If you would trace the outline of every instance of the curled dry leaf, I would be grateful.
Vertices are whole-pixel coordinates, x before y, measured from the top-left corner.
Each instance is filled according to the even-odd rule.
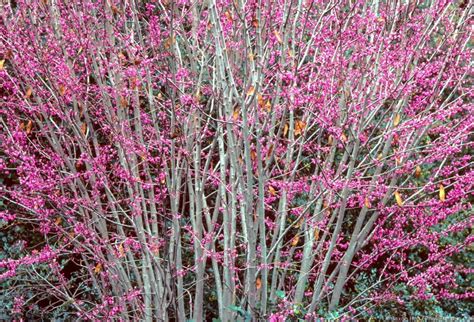
[[[250,86],[248,90],[247,91],[246,95],[248,96],[252,96],[255,92],[255,90],[254,86]]]
[[[95,274],[99,274],[102,270],[102,265],[101,263],[97,263],[95,267],[94,268],[94,272]]]
[[[299,228],[303,225],[304,221],[304,218],[301,218],[296,224],[294,227],[298,229]]]
[[[240,107],[239,109],[238,107],[234,109],[233,114],[233,120],[236,121],[239,119],[240,113]]]
[[[291,246],[296,246],[298,244],[300,236],[299,238],[299,235],[295,235],[292,240],[291,242]]]
[[[283,43],[283,41],[278,31],[276,30],[274,30],[274,34],[276,39],[277,39],[278,43],[281,44]]]
[[[365,196],[364,205],[366,208],[371,208],[371,204],[369,199],[370,198],[366,197]]]
[[[82,118],[84,114],[84,108],[81,102],[78,102],[77,104],[79,113],[79,117]]]
[[[267,159],[271,157],[274,147],[274,145],[272,144],[267,151],[266,156]]]
[[[195,97],[198,102],[201,98],[201,93],[199,88],[198,88],[195,94]]]
[[[276,196],[277,192],[276,192],[275,188],[274,188],[271,186],[269,186],[268,189],[269,193],[273,196]]]
[[[118,248],[119,253],[119,257],[123,257],[125,256],[125,252],[124,248],[123,243],[121,243]]]
[[[126,108],[128,106],[128,102],[126,98],[124,96],[120,96],[120,105],[122,108]]]
[[[252,150],[251,149],[250,156],[252,161],[255,161],[257,159],[257,155],[256,151]]]
[[[266,100],[268,101],[266,102],[264,107],[267,112],[270,112],[271,110],[271,104],[270,100]]]
[[[315,228],[314,233],[314,240],[317,241],[318,241],[319,237],[319,229],[317,228]]]
[[[415,177],[418,178],[421,176],[422,170],[420,166],[418,164],[415,169]]]
[[[284,126],[283,132],[283,136],[286,137],[289,129],[288,123],[287,122]]]
[[[225,13],[225,17],[226,17],[228,21],[232,23],[233,22],[233,18],[231,13],[229,12],[231,11],[226,11]]]
[[[27,98],[27,99],[31,97],[33,92],[32,88],[30,87],[28,87],[25,93],[25,98]]]
[[[344,132],[341,134],[341,140],[343,143],[347,143],[348,140],[347,137]]]
[[[440,201],[444,202],[446,198],[445,188],[444,188],[443,184],[440,184],[439,187],[439,197]]]
[[[393,123],[395,127],[399,125],[401,118],[400,114],[398,113],[397,113],[394,119]]]
[[[164,41],[164,45],[165,49],[170,49],[171,47],[175,42],[175,38],[173,37],[169,37]]]
[[[257,290],[261,288],[262,284],[261,279],[259,276],[256,280],[256,288]]]
[[[330,145],[330,147],[333,143],[334,139],[332,135],[329,135],[328,140],[328,145]]]
[[[119,15],[123,14],[122,10],[120,10],[117,6],[113,5],[112,4],[111,9],[113,13],[114,14]]]
[[[84,135],[86,135],[87,129],[87,125],[86,123],[82,123],[81,129],[81,133]]]
[[[306,123],[300,120],[297,120],[295,123],[294,135],[297,136],[302,134],[306,126]]]
[[[60,96],[64,96],[66,92],[66,87],[64,85],[60,85],[59,88],[59,92]]]
[[[404,203],[400,193],[397,190],[394,195],[395,195],[395,197],[397,205],[401,207],[402,205],[403,207],[403,203]]]
[[[26,133],[29,134],[32,132],[33,123],[32,120],[29,120],[26,126]]]
[[[257,99],[258,105],[261,109],[264,106],[265,102],[264,98],[263,97],[259,92],[257,95]]]

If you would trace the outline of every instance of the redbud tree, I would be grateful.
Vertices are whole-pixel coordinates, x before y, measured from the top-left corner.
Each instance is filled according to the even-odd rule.
[[[469,1],[251,0],[110,0],[104,1],[14,0],[2,2],[0,32],[0,208],[1,230],[14,237],[8,250],[4,241],[0,269],[1,294],[10,318],[69,318],[89,320],[202,321],[313,319],[324,317],[362,317],[374,307],[386,305],[401,308],[414,301],[468,301],[474,294],[459,281],[473,271],[469,263],[455,260],[472,249],[473,151],[474,108],[472,102],[472,5]]]

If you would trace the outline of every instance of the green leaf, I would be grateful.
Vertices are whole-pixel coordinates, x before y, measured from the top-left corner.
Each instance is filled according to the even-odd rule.
[[[329,313],[328,318],[329,319],[334,320],[339,318],[339,313],[336,309],[336,311],[333,311]]]
[[[228,309],[235,312],[239,313],[241,316],[245,316],[245,312],[241,307],[233,305],[229,305],[231,306],[228,306]]]
[[[275,292],[276,296],[282,299],[286,298],[285,297],[285,292],[281,290],[279,290]]]

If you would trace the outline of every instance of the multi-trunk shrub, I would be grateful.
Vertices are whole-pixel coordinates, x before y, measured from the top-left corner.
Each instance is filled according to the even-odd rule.
[[[472,297],[472,210],[474,177],[472,136],[474,125],[472,77],[472,4],[468,1],[336,1],[306,0],[293,1],[217,0],[96,1],[18,0],[3,2],[0,29],[0,202],[1,212],[0,305],[6,318],[22,319],[151,320],[285,320],[348,317],[430,317],[469,316]]]

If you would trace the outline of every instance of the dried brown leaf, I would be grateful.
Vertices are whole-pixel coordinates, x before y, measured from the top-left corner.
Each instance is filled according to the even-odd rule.
[[[397,205],[401,207],[402,205],[403,207],[403,203],[404,203],[400,193],[397,190],[394,195],[395,195],[395,198]]]
[[[446,196],[445,189],[442,183],[441,185],[440,183],[439,188],[439,197],[440,201],[444,202],[446,200]]]
[[[274,30],[274,34],[276,39],[277,39],[278,43],[281,44],[283,43],[283,41],[278,31],[276,30]]]
[[[33,122],[32,120],[29,120],[26,126],[26,134],[30,134],[32,132]]]

